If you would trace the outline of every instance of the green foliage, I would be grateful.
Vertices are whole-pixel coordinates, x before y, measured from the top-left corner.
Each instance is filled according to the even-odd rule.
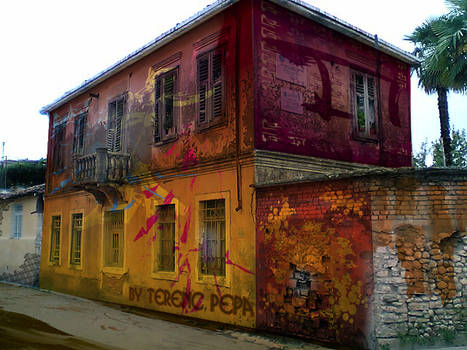
[[[444,167],[444,156],[443,147],[441,139],[438,139],[429,146],[427,141],[421,142],[420,151],[413,155],[413,166],[419,168],[427,167],[427,158],[430,154],[433,159],[432,167]],[[467,167],[467,135],[465,129],[457,130],[453,129],[451,133],[452,144],[451,142],[452,150],[452,166],[459,167]]]
[[[389,344],[385,343],[387,344],[382,344],[379,346],[379,350],[391,350],[390,345],[391,344]]]
[[[42,159],[36,162],[29,162],[21,161],[8,165],[7,169],[0,167],[0,187],[4,187],[5,171],[7,178],[7,188],[22,187],[27,187],[35,185],[45,183],[46,163],[46,159]]]

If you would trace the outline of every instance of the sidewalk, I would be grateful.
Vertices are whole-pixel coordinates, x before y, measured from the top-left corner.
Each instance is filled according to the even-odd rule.
[[[133,350],[192,349],[258,349],[283,349],[328,350],[329,348],[304,342],[296,339],[271,335],[262,335],[236,330],[214,330],[198,328],[195,321],[189,321],[194,327],[157,318],[157,314],[153,313],[148,317],[122,311],[115,307],[107,306],[102,303],[59,293],[17,286],[0,282],[0,349],[18,349],[18,345],[27,345],[26,349],[81,349],[118,350],[129,349]]]

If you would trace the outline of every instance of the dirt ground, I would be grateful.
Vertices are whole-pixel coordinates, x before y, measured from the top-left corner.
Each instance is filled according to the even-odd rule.
[[[106,304],[59,293],[17,286],[0,282],[0,349],[46,350],[118,350],[209,349],[233,349],[237,350],[248,349],[283,349],[328,350],[332,348],[306,342],[292,338],[249,332],[203,321],[188,319],[110,304]]]

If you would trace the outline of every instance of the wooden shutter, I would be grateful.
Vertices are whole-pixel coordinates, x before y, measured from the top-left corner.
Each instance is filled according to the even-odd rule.
[[[116,114],[115,123],[116,121],[115,133],[114,152],[120,152],[122,149],[122,124],[124,108],[124,101],[125,100],[121,99],[116,102]]]
[[[157,78],[156,80],[155,93],[155,106],[154,127],[154,142],[159,142],[161,138],[160,131],[160,125],[161,103],[161,78]]]
[[[169,133],[170,129],[172,129],[174,124],[173,113],[173,105],[175,77],[175,73],[173,72],[165,76],[164,83],[164,107],[165,111],[164,122],[164,128],[165,134]]]
[[[209,56],[204,56],[198,60],[198,76],[199,98],[199,118],[198,122],[201,124],[205,123],[208,120],[206,119],[207,113],[207,93],[208,89],[209,69]]]
[[[107,143],[107,147],[108,151],[112,151],[114,150],[115,126],[116,103],[117,102],[113,102],[109,104],[108,116]]]
[[[215,52],[212,56],[212,86],[213,84],[212,91],[213,91],[212,96],[212,117],[215,118],[222,116],[223,112],[223,85],[222,52]]]

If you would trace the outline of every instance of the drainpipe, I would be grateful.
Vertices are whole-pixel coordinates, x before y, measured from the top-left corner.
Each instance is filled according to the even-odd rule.
[[[239,55],[240,45],[240,15],[238,6],[236,10],[237,14],[236,18],[235,53],[235,123],[236,157],[236,175],[237,197],[237,208],[235,209],[237,212],[242,209],[242,196],[241,167],[239,158],[240,156],[240,93],[239,88],[240,84],[239,79],[239,70],[240,66],[239,61],[240,53]]]

